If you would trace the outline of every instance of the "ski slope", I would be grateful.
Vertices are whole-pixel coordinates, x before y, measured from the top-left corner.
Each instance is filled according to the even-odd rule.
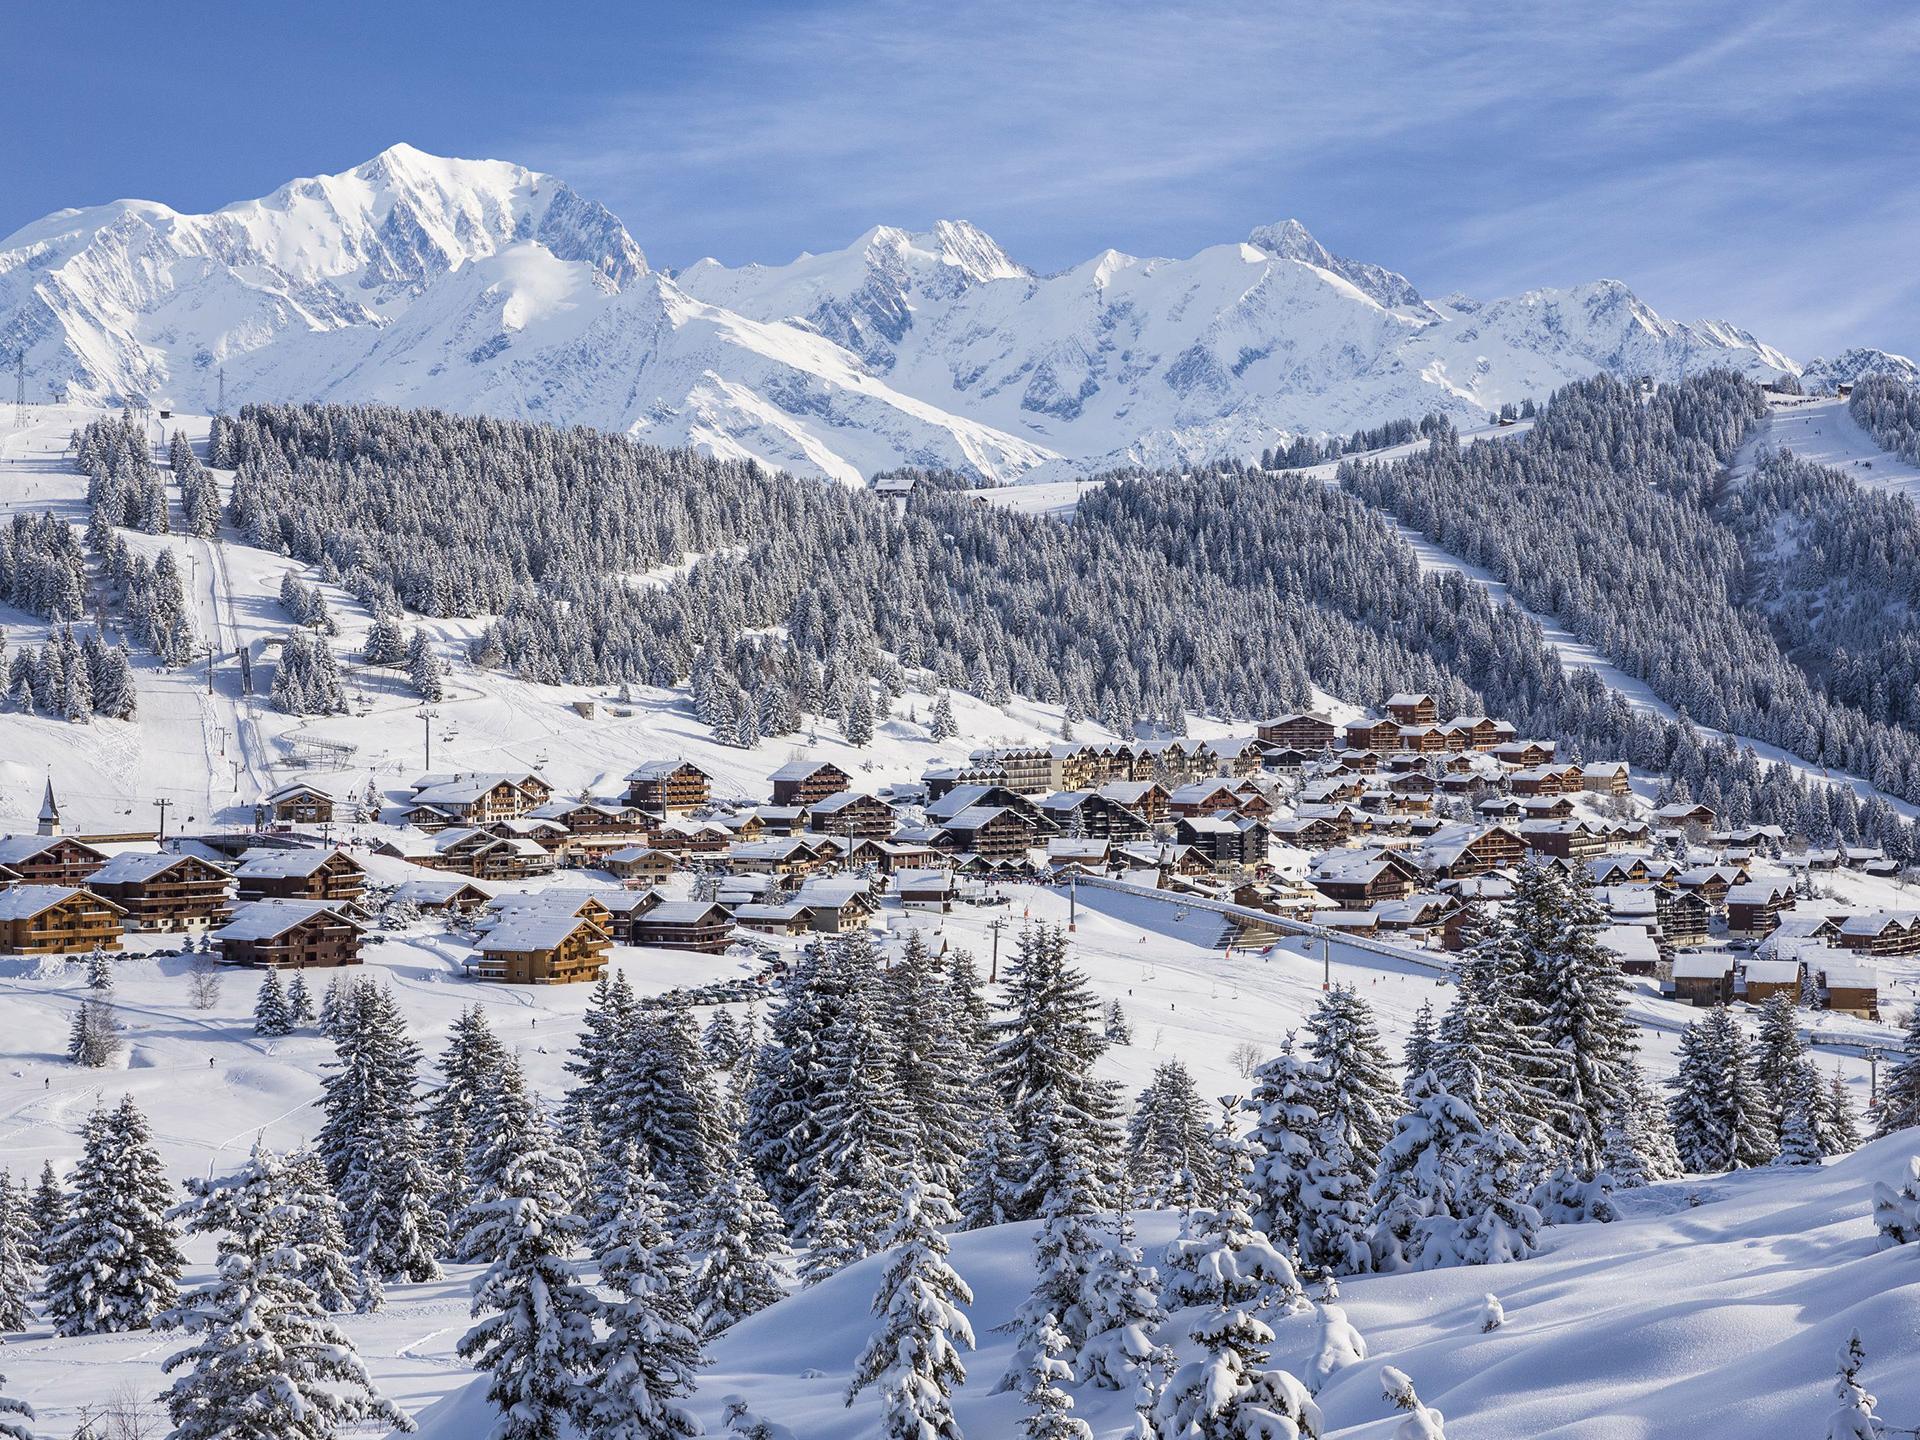
[[[1770,396],[1768,418],[1745,443],[1734,467],[1736,475],[1747,472],[1762,449],[1790,450],[1798,458],[1839,470],[1864,487],[1904,494],[1920,504],[1920,467],[1886,451],[1851,417],[1846,400],[1838,397],[1798,397]]]

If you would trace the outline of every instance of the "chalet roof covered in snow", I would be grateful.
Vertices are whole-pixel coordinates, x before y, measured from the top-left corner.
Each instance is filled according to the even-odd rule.
[[[243,942],[262,942],[276,939],[315,916],[324,914],[342,923],[364,928],[333,903],[313,900],[268,899],[243,903],[236,908],[227,923],[213,934],[213,939]]]
[[[563,909],[543,910],[535,909],[514,912],[486,932],[476,943],[476,948],[485,953],[522,953],[556,948],[583,927],[601,933],[592,921]]]
[[[339,849],[303,848],[293,849],[275,849],[246,852],[235,874],[243,879],[303,878],[314,874],[336,856],[345,856]]]
[[[83,895],[98,904],[116,910],[120,908],[79,888],[55,885],[28,884],[14,886],[0,891],[0,921],[29,920],[71,897]]]
[[[184,857],[178,853],[129,851],[114,855],[89,878],[89,884],[134,884],[147,882],[181,862]]]

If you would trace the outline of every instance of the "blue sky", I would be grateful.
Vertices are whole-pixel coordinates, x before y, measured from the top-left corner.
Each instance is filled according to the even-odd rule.
[[[1920,7],[1892,4],[1618,0],[1579,7],[1505,3],[1047,3],[519,4],[138,5],[92,1],[11,8],[0,37],[0,234],[55,208],[135,195],[195,211],[265,192],[293,176],[350,168],[398,139],[441,153],[503,157],[558,174],[619,213],[655,263],[774,261],[842,245],[875,222],[918,227],[944,215],[973,219],[1028,265],[1056,269],[1108,247],[1180,255],[1294,215],[1333,249],[1402,270],[1431,295],[1459,288],[1482,296],[1616,275],[1665,314],[1733,319],[1802,359],[1855,342],[1920,354]]]

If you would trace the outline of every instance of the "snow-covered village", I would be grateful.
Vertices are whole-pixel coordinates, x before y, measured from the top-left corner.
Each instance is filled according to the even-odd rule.
[[[29,160],[0,196],[0,862],[0,1440],[1448,1440],[1877,1440],[1920,1432],[1920,378],[1912,287],[1837,294],[1823,244],[1871,260],[1886,237],[1787,205],[1750,227],[1542,168],[1539,145],[1782,167],[1844,132],[1856,194],[1915,199],[1910,165],[1879,172],[1858,81],[1913,120],[1920,40],[1853,6],[1790,25],[1848,34],[1862,74],[1780,79],[1775,6],[1724,30],[1637,4],[1550,38],[1493,7],[1483,37],[1585,99],[1582,115],[1509,78],[1508,165],[1483,147],[1484,112],[1353,96],[1333,60],[1365,52],[1407,97],[1460,43],[1438,18],[1136,11],[922,17],[836,0],[812,30],[784,11],[593,18],[610,44],[473,53],[450,16],[406,13],[378,57],[312,41],[309,70],[155,117],[121,98],[54,134],[43,75],[6,73],[0,125]],[[1203,130],[1205,84],[1137,106],[1108,83],[1203,68],[1248,90],[1299,51],[1327,57],[1256,141]],[[36,14],[28,52],[117,72],[211,53],[133,13],[110,41],[82,15]],[[1415,219],[1356,180],[1437,146],[1486,172],[1472,183],[1407,176]],[[1692,67],[1785,92],[1767,114],[1692,90]],[[288,19],[235,29],[236,58],[294,39]],[[1335,252],[1280,204],[1409,271]],[[1098,142],[1047,86],[1088,86]],[[376,142],[335,94],[379,94]],[[105,143],[138,125],[171,160]]]

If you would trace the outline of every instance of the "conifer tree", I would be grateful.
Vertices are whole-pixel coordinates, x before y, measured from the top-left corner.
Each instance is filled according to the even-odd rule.
[[[291,1033],[293,1026],[291,1014],[277,968],[269,967],[265,972],[254,1009],[254,1033],[266,1037],[279,1037]]]
[[[91,997],[81,1000],[76,1010],[69,1034],[68,1059],[75,1064],[90,1068],[104,1068],[113,1064],[125,1047],[111,1002],[103,998]]]
[[[1411,1024],[1403,1052],[1403,1071],[1402,1094],[1410,1097],[1414,1083],[1418,1077],[1434,1066],[1436,1055],[1435,1021],[1431,1000],[1423,1000]]]
[[[1875,1413],[1878,1400],[1860,1385],[1858,1377],[1866,1358],[1857,1329],[1840,1352],[1834,1393],[1837,1404],[1828,1421],[1827,1440],[1882,1440],[1882,1425]]]
[[[577,1156],[560,1142],[529,1092],[519,1066],[511,1061],[502,1069],[491,1130],[482,1143],[483,1171],[494,1180],[469,1206],[476,1222],[467,1228],[476,1252],[494,1257],[475,1285],[472,1312],[477,1322],[458,1342],[458,1354],[491,1374],[488,1396],[502,1417],[493,1434],[500,1440],[548,1440],[564,1421],[584,1422],[596,1399],[594,1376],[601,1357],[594,1322],[601,1312],[600,1302],[576,1276],[572,1260],[585,1228],[570,1206],[579,1184]]]
[[[112,964],[103,948],[96,945],[89,955],[87,962],[87,984],[89,989],[102,994],[111,992],[114,986],[114,978]]]
[[[937,742],[951,738],[959,732],[949,693],[943,689],[936,697],[931,712],[929,730],[930,738]]]
[[[1885,1136],[1902,1129],[1920,1126],[1920,1006],[1916,1006],[1903,1041],[1903,1058],[1890,1070],[1882,1087],[1875,1110],[1876,1136]]]
[[[23,1400],[0,1393],[0,1440],[35,1440],[26,1423],[36,1418],[33,1408]],[[5,1376],[0,1374],[0,1386],[5,1385]]]
[[[1084,1381],[1102,1389],[1136,1391],[1158,1354],[1154,1336],[1166,1315],[1158,1299],[1159,1277],[1134,1240],[1131,1211],[1123,1208],[1115,1217],[1111,1238],[1094,1258],[1082,1286],[1082,1305],[1086,1315],[1086,1338],[1079,1350],[1079,1370]]]
[[[1818,1130],[1823,1155],[1845,1154],[1857,1149],[1861,1143],[1854,1107],[1844,1077],[1836,1070],[1825,1086],[1825,1102],[1819,1115]]]
[[[45,1160],[27,1208],[31,1226],[34,1259],[43,1259],[53,1236],[66,1215],[65,1196],[51,1160]]]
[[[1359,1174],[1369,1181],[1378,1164],[1380,1150],[1391,1133],[1400,1095],[1390,1078],[1391,1063],[1381,1043],[1371,1008],[1352,987],[1335,986],[1322,997],[1309,1019],[1310,1053],[1323,1074],[1326,1113],[1340,1130]]]
[[[1488,1132],[1468,1105],[1447,1093],[1429,1071],[1416,1085],[1410,1110],[1400,1118],[1393,1138],[1385,1148],[1372,1193],[1373,1268],[1385,1272],[1468,1263],[1494,1263],[1531,1254],[1540,1216],[1524,1201],[1518,1144],[1503,1132]]]
[[[1820,1131],[1826,1096],[1816,1068],[1810,1060],[1802,1058],[1791,1066],[1784,1080],[1774,1164],[1790,1166],[1819,1165],[1824,1155]]]
[[[1304,1385],[1288,1371],[1264,1368],[1274,1340],[1274,1332],[1246,1307],[1230,1305],[1206,1309],[1189,1329],[1189,1338],[1199,1355],[1173,1373],[1156,1401],[1152,1419],[1158,1434],[1192,1440],[1293,1440],[1297,1436],[1315,1437],[1322,1433],[1322,1415]]]
[[[941,1228],[956,1219],[949,1196],[938,1186],[915,1178],[902,1189],[898,1214],[881,1241],[890,1254],[871,1308],[881,1323],[856,1365],[845,1397],[849,1406],[862,1391],[878,1382],[884,1389],[883,1435],[889,1440],[961,1440],[961,1431],[951,1409],[951,1393],[967,1379],[959,1350],[973,1348],[974,1335],[964,1310],[973,1300],[972,1292],[948,1262],[949,1248]]]
[[[1574,1165],[1588,1173],[1599,1167],[1606,1129],[1626,1097],[1626,1067],[1635,1054],[1634,1030],[1626,1012],[1626,982],[1613,955],[1596,938],[1606,920],[1582,874],[1572,879],[1557,868],[1529,864],[1522,869],[1510,910],[1526,954],[1525,990],[1540,1015],[1540,1041],[1565,1063],[1553,1080],[1555,1105],[1543,1118],[1566,1139]]]
[[[620,1297],[602,1310],[606,1333],[595,1353],[589,1416],[590,1433],[658,1440],[704,1433],[696,1419],[675,1401],[692,1392],[696,1370],[705,1363],[693,1306],[686,1292],[687,1266],[664,1224],[665,1191],[629,1146],[624,1152],[627,1181],[600,1260],[601,1281]]]
[[[913,931],[886,975],[886,1021],[892,1040],[891,1058],[892,1078],[906,1111],[913,1148],[911,1163],[918,1174],[951,1195],[962,1187],[963,1171],[976,1127],[982,1078],[977,1067],[977,1053],[963,1033],[968,1018],[956,1010],[951,985],[919,931]]]
[[[1302,1231],[1310,1221],[1304,1197],[1310,1164],[1322,1150],[1324,1085],[1320,1071],[1310,1062],[1293,1053],[1290,1046],[1255,1069],[1247,1109],[1255,1116],[1248,1138],[1256,1158],[1250,1182],[1253,1222],[1281,1247],[1298,1251],[1304,1247]]]
[[[676,1208],[684,1212],[715,1181],[721,1161],[722,1118],[695,1025],[685,1004],[671,1003],[634,1013],[606,1082],[611,1096],[604,1120],[596,1120],[603,1148],[633,1144],[656,1177],[666,1186]]]
[[[1898,1191],[1884,1181],[1876,1181],[1873,1190],[1873,1214],[1883,1247],[1920,1242],[1920,1155],[1909,1158],[1906,1178]]]
[[[309,988],[301,970],[296,969],[287,987],[286,998],[288,1015],[295,1026],[314,1024],[316,1017],[315,1005]]]
[[[1299,1195],[1300,1217],[1297,1229],[1298,1252],[1302,1265],[1312,1272],[1345,1275],[1364,1273],[1372,1268],[1368,1189],[1353,1164],[1342,1127],[1329,1125],[1309,1162]]]
[[[1059,1121],[1044,1107],[1036,1116],[1035,1152],[1046,1157],[1043,1170],[1034,1177],[1044,1196],[1040,1223],[1033,1235],[1035,1284],[1029,1296],[1016,1313],[1011,1326],[1019,1336],[1012,1361],[995,1390],[1015,1389],[1022,1381],[1044,1321],[1058,1325],[1075,1349],[1087,1336],[1086,1279],[1103,1248],[1098,1221],[1099,1187],[1086,1162],[1076,1127]]]
[[[1178,1059],[1161,1062],[1138,1099],[1126,1139],[1130,1181],[1150,1208],[1185,1208],[1204,1202],[1213,1190],[1213,1163],[1203,1102],[1187,1068]]]
[[[446,1217],[446,1251],[455,1257],[467,1253],[466,1239],[459,1226],[474,1193],[474,1157],[477,1137],[485,1133],[508,1054],[478,1005],[468,1007],[451,1025],[447,1045],[440,1058],[441,1085],[428,1102],[425,1115],[424,1138],[440,1213]]]
[[[6,1172],[0,1170],[0,1335],[25,1329],[30,1322],[30,1301],[34,1291],[32,1222],[27,1212],[27,1192],[24,1184],[17,1187]]]
[[[183,1258],[167,1219],[172,1189],[145,1120],[129,1096],[115,1110],[94,1112],[83,1125],[81,1158],[73,1170],[66,1214],[45,1246],[43,1287],[47,1314],[58,1334],[69,1336],[144,1328],[175,1299]]]
[[[987,1094],[980,1113],[978,1138],[965,1164],[958,1208],[964,1229],[976,1229],[1008,1222],[1020,1207],[1023,1180],[1016,1143],[997,1094]]]
[[[323,1312],[341,1313],[356,1309],[360,1298],[346,1236],[343,1211],[331,1187],[317,1152],[304,1146],[283,1158],[280,1179],[281,1220],[300,1261],[295,1275],[310,1289]]]
[[[704,1194],[690,1215],[683,1248],[701,1257],[689,1286],[693,1323],[700,1335],[711,1337],[784,1297],[783,1270],[791,1258],[780,1216],[743,1162],[734,1161],[726,1177]]]
[[[329,1440],[340,1431],[372,1419],[404,1432],[414,1429],[412,1421],[376,1390],[347,1337],[326,1319],[320,1300],[300,1276],[305,1267],[300,1236],[286,1214],[284,1169],[257,1146],[247,1164],[232,1178],[195,1184],[193,1198],[183,1209],[193,1230],[220,1234],[217,1274],[210,1282],[180,1299],[159,1323],[188,1332],[196,1342],[163,1363],[168,1374],[182,1372],[162,1398],[182,1440],[245,1440],[268,1435],[296,1440]]]
[[[1394,1430],[1394,1440],[1444,1440],[1444,1418],[1438,1410],[1426,1405],[1420,1400],[1410,1379],[1395,1367],[1382,1366],[1381,1375],[1384,1397],[1407,1417]]]
[[[1092,1432],[1088,1424],[1072,1415],[1073,1400],[1064,1387],[1074,1380],[1074,1368],[1061,1356],[1071,1347],[1049,1315],[1038,1330],[1021,1388],[1024,1411],[1021,1434],[1028,1440],[1092,1440]]]
[[[1092,1066],[1106,1046],[1097,1003],[1080,973],[1067,964],[1065,932],[1057,927],[1035,926],[1024,930],[1005,979],[1005,1017],[995,1023],[992,1073],[1017,1143],[1024,1180],[1016,1219],[1038,1216],[1046,1199],[1044,1173],[1051,1163],[1043,1145],[1071,1138],[1085,1167],[1104,1186],[1111,1183],[1117,1142],[1112,1086],[1093,1077]]]
[[[1736,1022],[1724,1007],[1715,1007],[1706,1017],[1688,1026],[1679,1042],[1677,1074],[1667,1082],[1674,1093],[1669,1105],[1669,1117],[1679,1155],[1688,1170],[1702,1173],[1767,1165],[1775,1153],[1765,1101],[1755,1082],[1749,1048]]]
[[[436,1255],[444,1242],[445,1222],[433,1203],[439,1183],[427,1164],[413,1095],[421,1056],[390,993],[370,981],[360,981],[343,993],[334,1027],[336,1056],[322,1082],[324,1119],[319,1135],[319,1153],[345,1213],[348,1242],[376,1280],[427,1280],[439,1275]]]

